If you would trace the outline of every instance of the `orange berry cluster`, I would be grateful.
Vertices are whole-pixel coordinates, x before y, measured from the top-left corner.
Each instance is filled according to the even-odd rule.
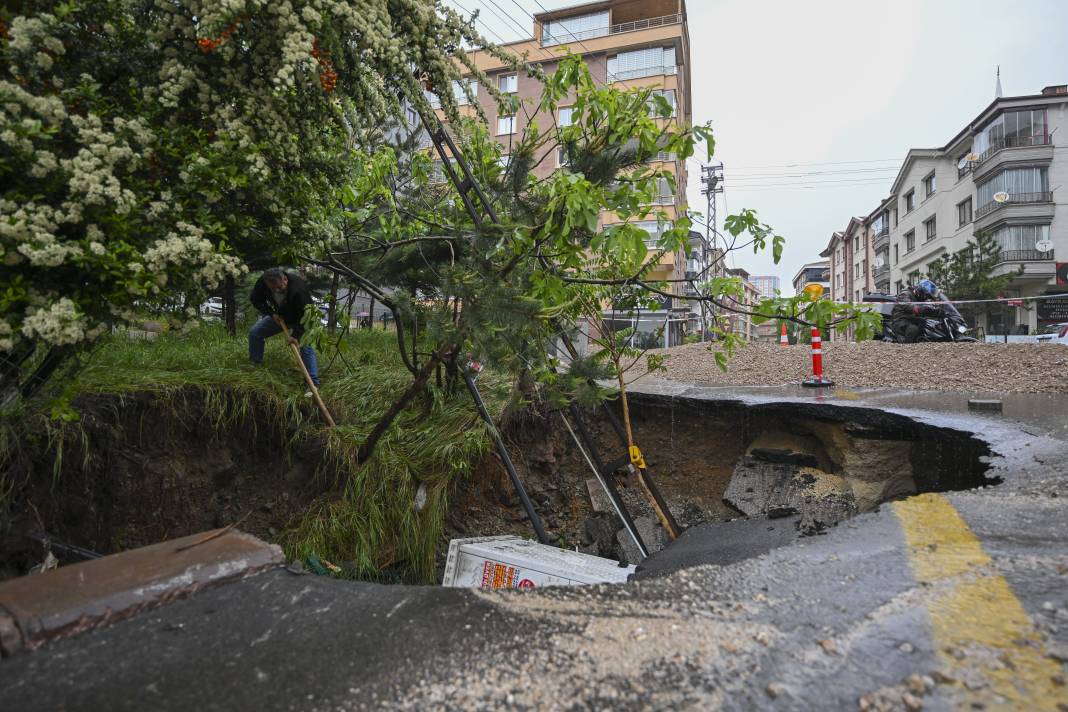
[[[335,87],[337,83],[338,75],[333,69],[332,63],[326,54],[319,48],[318,39],[313,40],[313,48],[311,53],[320,66],[321,70],[319,76],[321,84],[325,92],[330,93]]]
[[[233,23],[224,30],[219,37],[214,39],[208,38],[201,38],[197,40],[197,43],[203,53],[208,54],[226,41],[236,29],[236,23]]]

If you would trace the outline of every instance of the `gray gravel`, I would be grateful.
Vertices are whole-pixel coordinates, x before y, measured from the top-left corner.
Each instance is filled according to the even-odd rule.
[[[925,390],[984,391],[1027,393],[1068,393],[1068,347],[1055,344],[898,344],[870,341],[858,343],[824,343],[824,374],[840,386],[855,388],[899,388]],[[766,343],[752,344],[736,352],[725,374],[718,368],[708,347],[716,345],[699,343],[648,352],[666,355],[666,373],[654,374],[658,378],[719,385],[779,385],[798,382],[811,375],[811,348],[807,345],[782,346]]]

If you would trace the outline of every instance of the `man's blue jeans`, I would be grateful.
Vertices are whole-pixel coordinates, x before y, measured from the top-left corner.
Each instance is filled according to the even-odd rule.
[[[256,364],[261,364],[264,356],[265,339],[282,332],[281,327],[269,316],[263,316],[252,328],[249,333],[249,359]],[[316,353],[311,346],[301,346],[299,350],[303,362],[313,382],[317,387],[320,383],[318,374]]]

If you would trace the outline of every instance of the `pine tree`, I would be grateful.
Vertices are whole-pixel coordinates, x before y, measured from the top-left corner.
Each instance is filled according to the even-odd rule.
[[[1021,264],[1018,269],[994,277],[993,272],[1001,262],[1001,245],[989,232],[976,233],[975,242],[969,240],[964,249],[952,254],[945,254],[930,266],[930,277],[950,299],[963,301],[1001,298],[1012,282],[1025,270]],[[962,304],[959,309],[967,321],[974,322],[978,316],[988,314],[992,309],[1001,308],[998,303]]]

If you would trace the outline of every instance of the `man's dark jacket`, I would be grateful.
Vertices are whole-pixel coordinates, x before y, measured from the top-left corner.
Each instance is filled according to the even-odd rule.
[[[263,277],[257,281],[251,293],[250,298],[252,305],[261,313],[268,316],[275,314],[281,315],[292,336],[298,339],[303,335],[304,330],[301,324],[305,308],[308,304],[312,304],[311,293],[307,283],[297,275],[287,272],[288,281],[285,300],[280,305],[276,304],[271,290]]]

